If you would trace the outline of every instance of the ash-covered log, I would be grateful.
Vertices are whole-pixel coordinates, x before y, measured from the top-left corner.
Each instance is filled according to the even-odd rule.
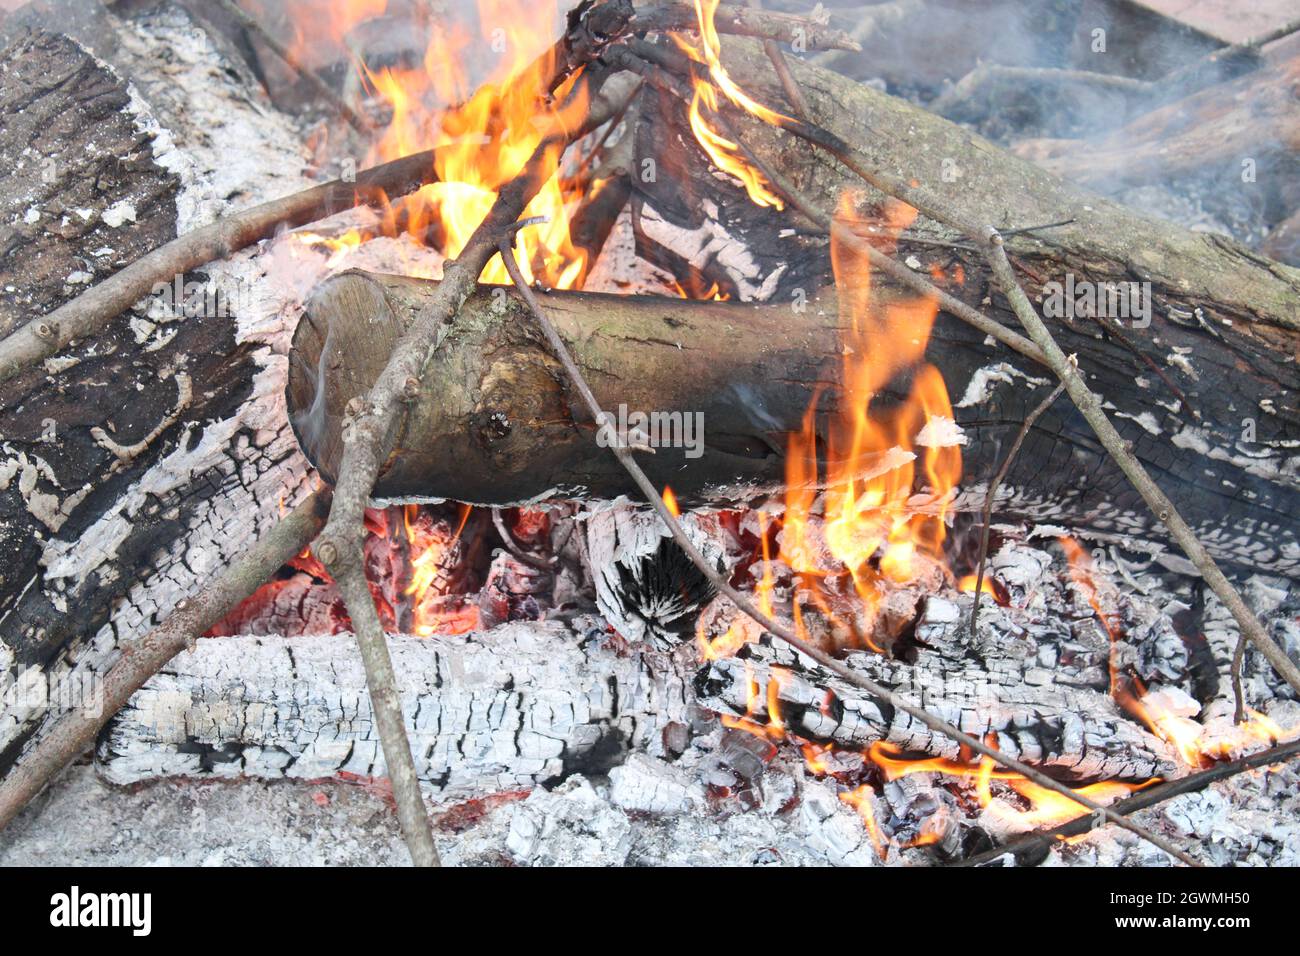
[[[162,281],[157,295],[118,316],[105,315],[100,329],[5,382],[0,408],[0,545],[9,560],[0,574],[0,694],[9,702],[22,682],[45,689],[44,700],[0,713],[0,774],[40,737],[49,702],[62,707],[116,655],[119,645],[149,630],[280,517],[305,491],[307,469],[279,406],[284,360],[263,347],[278,334],[273,323],[259,324],[249,291],[254,277],[246,256]],[[64,303],[149,250],[260,194],[290,192],[302,184],[296,130],[252,101],[241,77],[178,9],[133,28],[130,43],[119,48],[118,21],[99,5],[86,4],[104,15],[94,50],[114,53],[115,69],[66,36],[37,32],[22,36],[0,54],[0,163],[11,172],[0,188],[0,333]],[[249,163],[232,170],[211,134],[218,113],[224,135],[250,144]],[[176,52],[165,66],[139,52],[154,43]]]
[[[600,772],[623,762],[628,750],[662,756],[669,727],[689,724],[689,689],[680,674],[650,671],[643,656],[617,653],[601,625],[519,622],[479,634],[421,639],[396,635],[388,639],[399,681],[419,778],[442,797],[474,796],[532,787],[573,772]],[[97,750],[97,762],[110,781],[126,783],[162,776],[295,778],[310,779],[337,776],[384,777],[386,772],[360,662],[350,636],[289,638],[208,638],[175,659],[166,672],[155,677],[109,725]]]

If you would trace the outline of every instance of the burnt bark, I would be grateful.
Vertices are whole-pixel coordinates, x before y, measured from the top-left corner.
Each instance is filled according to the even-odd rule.
[[[867,153],[879,166],[918,181],[970,218],[1007,230],[1072,220],[1069,224],[1009,238],[1008,250],[1030,297],[1042,306],[1056,283],[1136,283],[1150,305],[1150,323],[1081,307],[1047,322],[1065,352],[1077,354],[1092,388],[1103,396],[1135,451],[1216,557],[1228,563],[1294,573],[1300,568],[1300,540],[1289,517],[1300,508],[1300,464],[1293,450],[1300,437],[1300,379],[1293,359],[1300,344],[1300,273],[1226,239],[1143,218],[1067,182],[920,108],[798,61],[792,67],[818,123]],[[831,282],[827,239],[789,230],[790,220],[749,203],[742,188],[720,176],[694,144],[683,103],[668,98],[641,113],[637,151],[658,163],[658,180],[641,184],[633,200],[639,252],[697,287],[715,284],[732,297],[785,304]],[[1061,405],[1035,424],[1009,478],[1008,497],[1024,515],[1073,523],[1120,539],[1158,547],[1164,536],[1076,411]],[[928,354],[948,382],[958,420],[972,440],[964,451],[967,481],[987,480],[1000,447],[1009,443],[1040,396],[1026,381],[1046,381],[1043,370],[941,312]],[[825,153],[745,116],[731,115],[745,145],[822,209],[835,210],[847,189],[855,196],[854,214],[867,227],[885,228],[884,200]],[[982,253],[921,222],[898,241],[898,254],[916,268],[943,274],[943,288],[1014,329],[1019,323],[992,284]],[[729,41],[723,55],[735,79],[761,101],[784,108],[781,88],[758,44]]]
[[[193,291],[213,277],[211,269],[173,277],[166,296],[157,296],[105,322],[103,329],[5,382],[0,410],[0,547],[8,557],[0,581],[0,773],[11,765],[38,734],[47,716],[46,706],[12,707],[18,684],[35,680],[57,701],[60,687],[74,675],[95,673],[111,662],[120,643],[145,632],[280,516],[301,491],[305,469],[288,428],[272,416],[276,396],[266,381],[267,356],[237,340],[238,300],[229,296],[230,310],[186,309],[173,290]],[[0,271],[0,319],[4,331],[43,314],[176,235],[180,181],[158,158],[179,145],[157,135],[158,121],[149,104],[132,95],[120,75],[67,37],[35,32],[19,39],[0,56],[0,161],[11,173],[0,185],[0,221],[10,224]]]

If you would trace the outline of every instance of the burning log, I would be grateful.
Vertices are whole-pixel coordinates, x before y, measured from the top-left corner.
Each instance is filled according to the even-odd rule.
[[[621,763],[628,750],[662,756],[667,726],[689,722],[689,690],[681,675],[651,671],[640,655],[623,655],[605,645],[604,626],[573,629],[558,623],[513,623],[496,628],[489,634],[431,638],[391,637],[389,642],[407,714],[413,715],[410,736],[421,782],[442,797],[473,796],[531,787],[573,772],[599,772]],[[303,637],[294,639],[238,637],[205,640],[178,657],[120,712],[101,739],[96,758],[109,780],[125,783],[166,775],[313,779],[332,776],[385,777],[386,772],[360,662],[348,638]]]
[[[1294,89],[1300,78],[1300,52],[1239,78],[1202,90],[1148,112],[1102,138],[1084,142],[1076,140],[1032,140],[1019,144],[1014,151],[1061,178],[1106,192],[1119,187],[1202,175],[1255,184],[1275,202],[1290,188],[1294,193],[1300,144],[1300,125],[1296,120]],[[1290,202],[1300,201],[1300,195],[1291,195]],[[1248,170],[1241,164],[1249,159]]]
[[[1300,508],[1292,444],[1300,435],[1294,355],[1300,344],[1300,276],[1229,242],[1144,218],[1075,188],[924,110],[803,63],[791,65],[819,124],[861,148],[881,166],[924,176],[927,188],[977,221],[1009,226],[1059,225],[1008,239],[1008,250],[1066,352],[1076,353],[1093,389],[1111,403],[1138,458],[1164,484],[1183,515],[1219,560],[1289,572],[1300,566],[1300,544],[1286,516]],[[637,151],[655,157],[661,175],[638,190],[633,209],[640,254],[673,271],[683,284],[715,285],[725,294],[765,302],[788,302],[814,295],[828,273],[824,238],[782,230],[786,220],[746,200],[745,189],[722,180],[695,144],[685,105],[662,95],[659,107],[641,110]],[[1007,479],[1026,513],[1072,520],[1123,539],[1164,536],[1119,470],[1098,451],[1094,435],[1078,413],[1064,405],[1046,414],[1027,438],[1022,460],[1066,479],[1042,495],[1032,476],[1012,474]],[[1039,397],[1016,381],[1042,381],[1042,370],[1022,357],[984,344],[981,335],[941,312],[929,357],[953,388],[956,419],[970,437],[967,474],[986,475],[993,469],[984,445],[1009,441]],[[883,199],[818,151],[746,116],[733,118],[747,149],[824,210],[836,209],[846,188],[866,197],[854,209],[855,226],[884,241],[895,237]],[[900,252],[914,268],[943,276],[944,288],[1008,325],[1018,324],[1006,305],[991,296],[990,273],[981,250],[929,232],[896,238]],[[783,106],[781,86],[757,43],[735,42],[722,52],[731,75],[761,102]]]

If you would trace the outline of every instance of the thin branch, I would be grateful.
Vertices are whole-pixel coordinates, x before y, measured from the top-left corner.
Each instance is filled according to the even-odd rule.
[[[328,492],[314,493],[254,544],[244,555],[230,564],[199,594],[182,602],[163,623],[124,648],[118,660],[106,672],[93,698],[60,718],[29,754],[24,755],[0,784],[0,831],[96,738],[97,734],[151,676],[230,612],[312,541],[322,526],[329,499]]]
[[[364,574],[363,545],[364,510],[376,480],[400,437],[409,403],[419,390],[420,381],[441,341],[441,333],[473,290],[500,237],[510,232],[526,206],[554,174],[564,147],[609,120],[623,108],[636,82],[630,74],[610,79],[586,106],[587,95],[598,87],[603,76],[589,71],[579,78],[567,103],[559,107],[552,126],[517,176],[500,189],[492,207],[456,259],[445,263],[439,287],[394,346],[391,357],[366,397],[353,398],[343,429],[343,450],[329,519],[314,552],[335,578],[348,610],[361,654],[403,834],[417,866],[435,866],[438,860],[407,737],[389,651]]]
[[[794,631],[764,614],[717,572],[693,544],[654,486],[634,458],[631,449],[620,442],[610,444],[612,452],[665,523],[675,541],[706,579],[741,611],[760,624],[764,629],[838,676],[930,728],[1038,784],[1079,804],[1143,838],[1189,866],[1200,866],[1198,862],[1162,837],[1130,821],[1024,763],[1007,756],[920,707],[893,691],[873,681],[800,638]],[[568,350],[520,271],[509,243],[503,242],[499,246],[503,261],[518,292],[526,303],[548,342],[597,425],[610,421],[610,416],[603,411]]]
[[[798,117],[806,119],[809,114],[808,104],[790,70],[783,51],[773,39],[763,39],[763,49],[773,66],[775,72],[790,105]],[[761,0],[748,0],[749,7],[754,10],[762,10]]]
[[[1300,31],[1300,19],[1294,19],[1264,33],[1234,44],[1211,51],[1200,58],[1150,83],[1149,87],[1157,98],[1185,96],[1220,78],[1217,68],[1220,62],[1246,59],[1255,56],[1262,47]]]
[[[308,82],[320,97],[330,103],[339,114],[359,133],[366,136],[373,130],[373,126],[367,119],[360,115],[313,70],[303,64],[296,54],[277,39],[254,17],[231,0],[217,0],[219,6],[247,32],[254,35],[285,63]]]
[[[1300,739],[1172,781],[1146,788],[1127,798],[1111,805],[1110,809],[1126,816],[1159,804],[1176,796],[1200,791],[1211,784],[1251,770],[1279,763],[1300,754]],[[1048,830],[1034,832],[955,864],[960,867],[980,866],[991,863],[1009,854],[1019,858],[1047,848],[1058,841],[1090,832],[1099,825],[1095,817],[1085,815]]]
[[[904,21],[920,14],[925,10],[928,0],[892,0],[856,10],[857,22],[850,35],[854,42],[859,44],[857,52],[861,52],[862,46],[876,39],[876,35],[900,24]],[[823,68],[833,68],[847,58],[843,50],[833,50],[817,54],[811,62]]]
[[[1062,382],[1027,416],[1006,456],[988,488],[982,512],[982,524],[974,596],[971,613],[970,628],[972,633],[976,632],[990,531],[992,511],[998,489],[1005,478],[1028,433],[1036,421],[1056,400],[1065,388]]]
[[[1139,97],[1149,94],[1151,86],[1149,82],[1119,75],[1071,69],[1015,66],[984,63],[977,66],[938,96],[928,107],[933,112],[943,116],[951,116],[954,110],[1000,83],[1004,83],[1014,89],[1023,89],[1032,85],[1037,88],[1033,95],[1041,98],[1043,88],[1062,88],[1090,89]]]
[[[504,546],[509,553],[520,561],[536,569],[553,573],[558,559],[553,556],[549,559],[543,558],[525,551],[515,540],[505,525],[501,508],[493,507],[491,511],[493,525],[502,541]]]

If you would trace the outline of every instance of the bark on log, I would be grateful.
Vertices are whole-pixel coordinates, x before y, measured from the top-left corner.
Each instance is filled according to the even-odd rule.
[[[834,304],[810,304],[807,315],[795,317],[786,307],[760,309],[671,299],[554,292],[542,300],[600,399],[610,409],[678,414],[680,446],[661,447],[644,461],[649,475],[687,500],[721,501],[750,497],[780,485],[784,474],[785,432],[796,429],[818,386],[828,384],[841,357]],[[609,498],[637,492],[613,456],[596,447],[594,425],[564,385],[561,371],[513,290],[481,287],[465,304],[434,355],[437,366],[413,401],[401,445],[376,487],[378,498],[433,497],[496,505],[575,494]],[[329,279],[317,289],[295,334],[287,396],[290,415],[304,451],[327,479],[333,479],[340,454],[341,427],[349,401],[369,389],[401,331],[438,286],[432,281],[350,272]],[[318,375],[326,385],[318,403]]]
[[[516,623],[497,628],[486,634],[423,639],[395,636],[388,640],[402,685],[404,712],[413,715],[410,736],[420,780],[441,797],[473,796],[532,787],[574,772],[602,772],[624,761],[627,751],[664,755],[664,729],[689,723],[689,689],[678,674],[650,670],[641,654],[623,655],[608,646],[600,623],[576,630],[564,624]],[[386,775],[361,666],[349,637],[213,638],[182,654],[139,692],[106,730],[97,752],[98,764],[111,781],[125,783],[168,775],[313,779],[349,773],[366,778]]]
[[[1264,259],[1230,240],[1146,219],[1067,183],[918,107],[797,61],[792,67],[818,122],[905,179],[914,177],[969,217],[1006,229],[1073,220],[1069,225],[1011,238],[1008,247],[1031,297],[1041,303],[1049,282],[1150,282],[1151,321],[1148,327],[1082,316],[1048,320],[1062,348],[1077,355],[1094,388],[1111,404],[1138,456],[1167,491],[1218,560],[1294,574],[1300,567],[1300,539],[1289,516],[1300,510],[1300,379],[1294,359],[1300,351],[1300,271]],[[717,283],[734,297],[779,303],[813,292],[830,278],[825,239],[782,231],[789,222],[751,204],[737,184],[725,182],[695,146],[683,104],[661,96],[660,107],[641,111],[637,155],[656,159],[658,181],[641,184],[633,201],[639,253],[690,282]],[[1008,494],[1028,513],[1079,524],[1124,539],[1162,540],[1137,495],[1100,450],[1081,415],[1061,405],[1037,422],[1009,478]],[[961,424],[972,440],[965,450],[968,477],[989,476],[998,446],[1009,442],[1040,395],[1020,383],[1041,378],[1043,371],[941,313],[927,357],[943,371]],[[865,193],[864,216],[883,200],[824,153],[744,116],[730,116],[745,145],[823,209],[834,210],[845,188]],[[948,280],[948,290],[1014,328],[1017,320],[992,286],[981,253],[964,246],[903,239],[898,251],[922,269],[936,267],[965,281]],[[722,56],[736,81],[762,102],[783,104],[781,87],[759,45],[728,38]]]
[[[0,419],[0,547],[8,557],[0,579],[0,774],[42,732],[46,705],[11,706],[14,689],[26,682],[46,688],[49,703],[65,700],[61,690],[111,663],[118,647],[156,624],[305,492],[306,469],[280,407],[284,361],[262,347],[278,332],[233,295],[222,314],[187,314],[178,300],[172,309],[135,308],[107,322],[103,330],[5,383]],[[0,218],[19,234],[0,268],[0,315],[9,326],[70,299],[87,286],[177,234],[178,217],[187,222],[222,207],[229,184],[210,162],[212,120],[189,101],[196,75],[203,79],[203,109],[220,114],[227,134],[257,141],[249,163],[298,154],[288,126],[250,102],[248,91],[211,48],[200,48],[178,14],[149,27],[184,40],[165,83],[154,73],[132,74],[134,90],[164,92],[161,109],[131,92],[122,77],[66,37],[37,33],[22,38],[0,56],[0,163],[13,172],[0,186]],[[181,286],[215,279],[225,292],[253,280],[247,256],[178,278]],[[113,49],[116,37],[108,30],[95,48]],[[296,168],[288,163],[275,174],[293,182]],[[264,181],[240,182],[246,192],[268,187]]]

